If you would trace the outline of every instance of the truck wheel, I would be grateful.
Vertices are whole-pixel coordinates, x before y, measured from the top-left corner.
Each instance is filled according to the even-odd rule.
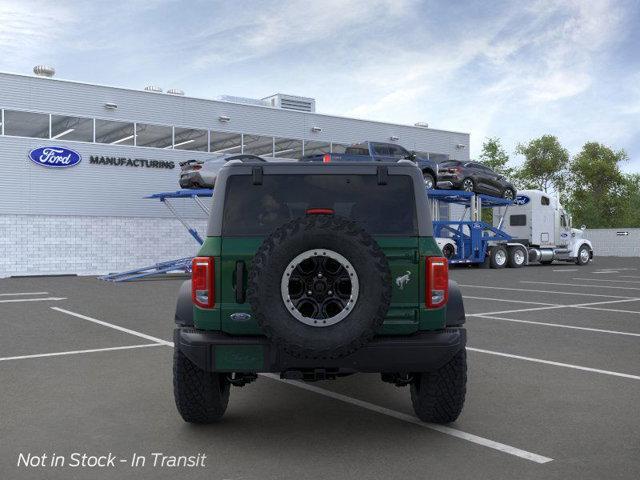
[[[435,188],[435,181],[434,176],[430,173],[425,171],[424,173],[423,171],[423,176],[425,187],[425,188],[429,190]]]
[[[490,254],[490,267],[496,269],[504,268],[507,264],[508,260],[508,256],[507,251],[505,247],[500,245],[495,246],[491,247]]]
[[[412,404],[417,417],[424,422],[439,423],[449,423],[455,421],[461,413],[465,399],[467,375],[466,350],[463,348],[446,364],[436,371],[414,374],[414,379],[410,387]]]
[[[287,222],[266,238],[255,254],[249,272],[247,298],[251,305],[254,318],[275,345],[296,358],[329,359],[346,356],[369,342],[383,322],[390,304],[392,284],[390,269],[385,255],[373,238],[354,221],[335,215],[309,215]]]
[[[442,248],[442,252],[444,257],[448,259],[452,259],[455,255],[455,249],[453,245],[449,243],[446,243]]]
[[[227,408],[229,397],[230,383],[224,374],[207,372],[194,365],[178,348],[174,348],[174,355],[173,378],[175,403],[180,414],[186,422],[203,424],[216,422],[221,419]]]
[[[582,245],[579,250],[576,259],[576,264],[581,265],[585,265],[589,263],[590,259],[590,250],[587,245]]]
[[[526,262],[526,253],[522,247],[510,247],[508,250],[508,266],[511,268],[519,268],[524,266]]]

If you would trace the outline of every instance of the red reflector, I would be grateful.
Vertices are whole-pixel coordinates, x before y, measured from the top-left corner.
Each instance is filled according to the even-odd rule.
[[[325,208],[311,208],[306,210],[306,214],[309,215],[332,215],[335,213],[333,209]]]
[[[195,257],[192,262],[192,301],[196,306],[209,309],[214,307],[215,303],[215,292],[214,269],[215,265],[213,257]]]
[[[327,153],[323,155],[323,163],[330,163],[331,161],[331,155]]]
[[[425,264],[426,268],[425,273],[426,284],[425,291],[425,303],[428,308],[437,308],[445,305],[448,299],[448,263],[446,258],[442,257],[428,257]]]

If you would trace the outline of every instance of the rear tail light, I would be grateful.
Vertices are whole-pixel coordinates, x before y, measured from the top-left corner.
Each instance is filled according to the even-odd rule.
[[[448,263],[446,258],[442,257],[427,257],[425,264],[426,268],[425,275],[426,280],[425,301],[427,308],[437,308],[446,304],[448,297]]]
[[[202,167],[202,165],[196,164],[197,165],[193,165],[192,168],[194,170],[200,170]]]
[[[215,303],[215,283],[214,279],[215,267],[214,257],[195,257],[192,262],[192,301],[196,306],[209,309],[214,307]]]
[[[310,208],[306,210],[306,214],[309,215],[332,215],[335,213],[333,209],[327,208]]]
[[[331,155],[327,153],[323,155],[323,163],[330,163],[331,161]]]

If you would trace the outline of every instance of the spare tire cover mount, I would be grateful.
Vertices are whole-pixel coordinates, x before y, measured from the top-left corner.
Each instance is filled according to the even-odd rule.
[[[333,325],[343,320],[354,307],[359,295],[359,282],[357,273],[352,264],[342,255],[332,250],[326,249],[311,249],[296,256],[286,267],[281,279],[281,294],[286,307],[294,318],[307,325],[317,327],[324,327]]]

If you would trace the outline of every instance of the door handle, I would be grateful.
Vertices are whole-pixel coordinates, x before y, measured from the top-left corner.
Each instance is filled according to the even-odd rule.
[[[245,265],[244,261],[237,261],[235,271],[235,297],[236,303],[245,303],[246,295],[244,283],[245,283]]]

